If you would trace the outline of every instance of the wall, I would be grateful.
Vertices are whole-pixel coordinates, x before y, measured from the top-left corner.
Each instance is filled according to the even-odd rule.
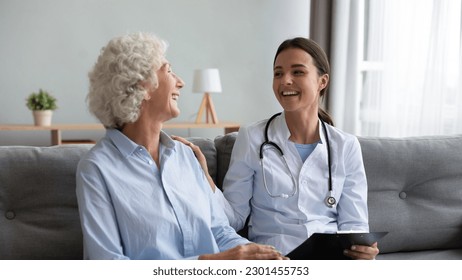
[[[129,1],[103,0],[21,0],[0,0],[0,123],[16,123],[29,124],[33,122],[31,112],[25,107],[25,98],[32,92],[42,88],[51,92],[58,100],[59,109],[54,112],[53,123],[94,123],[98,121],[86,110],[85,99],[88,86],[87,74],[97,58],[99,51],[112,37],[131,32],[142,31],[153,32],[170,43],[167,57],[172,64],[174,71],[186,82],[179,103],[182,112],[177,121],[194,121],[202,98],[202,94],[192,94],[192,77],[194,69],[213,67],[220,68],[223,92],[212,96],[219,119],[247,124],[281,110],[272,93],[272,64],[275,51],[282,40],[293,36],[308,36],[309,0],[194,0],[133,0]],[[0,145],[49,145],[49,135],[44,132],[12,132],[0,131]],[[215,137],[221,130],[191,130],[187,131],[168,131],[178,135]],[[65,132],[62,138],[100,138],[104,132]]]

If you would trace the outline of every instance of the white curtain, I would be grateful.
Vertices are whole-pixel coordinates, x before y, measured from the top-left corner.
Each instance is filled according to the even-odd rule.
[[[331,74],[328,102],[328,111],[332,114],[336,126],[349,133],[357,134],[359,129],[358,118],[360,99],[358,87],[359,85],[359,63],[361,55],[361,51],[359,43],[361,15],[360,14],[360,0],[332,0],[332,12],[330,52]]]
[[[361,69],[363,74],[360,102],[359,131],[360,135],[397,137],[462,133],[462,74],[461,19],[462,9],[460,0],[375,0],[367,2],[365,22],[366,29],[365,38],[367,38],[364,51],[366,61]],[[376,67],[367,67],[368,62],[375,62]]]

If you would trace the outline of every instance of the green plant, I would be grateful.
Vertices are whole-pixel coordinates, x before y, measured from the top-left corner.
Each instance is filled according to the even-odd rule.
[[[26,105],[29,109],[33,111],[44,110],[53,110],[57,109],[57,100],[46,91],[40,89],[38,93],[32,92],[34,93],[30,94],[26,100]]]

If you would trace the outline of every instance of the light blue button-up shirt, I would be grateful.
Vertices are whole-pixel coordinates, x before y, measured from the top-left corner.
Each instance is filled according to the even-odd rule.
[[[190,148],[172,139],[162,132],[160,138],[160,167],[159,169],[146,149],[132,141],[118,130],[108,129],[105,136],[80,160],[77,171],[77,195],[84,240],[84,258],[89,259],[171,259],[196,258],[200,255],[220,252],[249,242],[237,234],[230,226],[223,210],[212,197],[213,193],[201,167]]]
[[[360,231],[368,231],[367,182],[359,141],[354,136],[327,125],[332,161],[333,195],[339,203],[333,208],[329,208],[324,201],[328,195],[328,173],[327,146],[321,123],[319,123],[319,135],[321,140],[306,160],[302,161],[294,143],[289,140],[290,134],[283,114],[272,121],[268,134],[269,140],[275,142],[284,152],[290,171],[286,167],[278,154],[268,144],[264,150],[264,163],[267,186],[272,195],[291,194],[295,187],[289,172],[294,176],[298,190],[293,196],[287,198],[271,197],[263,184],[262,168],[259,156],[260,146],[263,142],[266,120],[241,128],[233,148],[231,160],[224,182],[224,193],[216,191],[216,197],[224,207],[231,224],[237,230],[242,228],[250,213],[249,230],[249,239],[254,242],[272,245],[286,255],[315,232]]]

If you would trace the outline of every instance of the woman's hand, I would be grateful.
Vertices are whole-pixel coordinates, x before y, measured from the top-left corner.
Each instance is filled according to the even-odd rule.
[[[194,153],[205,174],[213,192],[215,192],[215,188],[216,188],[215,184],[208,171],[208,168],[206,159],[200,148],[187,140],[184,138],[179,136],[175,136],[171,135],[172,139],[176,140],[190,147]]]
[[[272,246],[253,243],[250,243],[245,245],[240,245],[226,251],[214,254],[208,254],[199,256],[199,260],[287,260],[288,258],[284,256],[279,252]]]
[[[354,245],[349,249],[351,250],[345,250],[344,253],[347,256],[353,259],[366,260],[374,260],[376,256],[379,252],[379,250],[377,246],[377,242],[371,245],[373,246]]]

